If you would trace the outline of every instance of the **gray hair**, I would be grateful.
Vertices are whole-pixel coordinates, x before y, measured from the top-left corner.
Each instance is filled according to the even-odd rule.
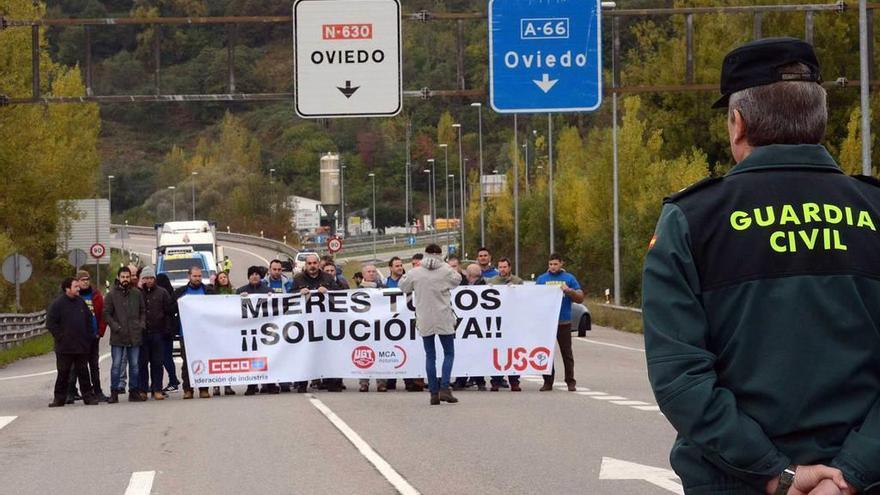
[[[734,110],[739,111],[744,121],[748,143],[754,147],[775,144],[817,144],[823,139],[828,119],[826,96],[826,91],[819,83],[803,81],[782,81],[767,85],[752,87],[733,93],[730,97],[728,107],[728,118],[732,120]],[[809,73],[809,68],[802,64],[792,64],[779,69],[784,73],[800,72]]]

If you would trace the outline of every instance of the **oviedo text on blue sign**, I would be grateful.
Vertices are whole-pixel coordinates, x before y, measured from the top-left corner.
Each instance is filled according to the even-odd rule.
[[[490,85],[490,104],[496,112],[503,113],[584,112],[596,110],[600,105],[602,96],[601,73],[601,0],[489,0]]]

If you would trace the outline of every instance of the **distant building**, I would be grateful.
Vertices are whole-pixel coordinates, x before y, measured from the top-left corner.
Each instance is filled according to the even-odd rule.
[[[506,175],[498,174],[491,175],[484,175],[482,179],[483,193],[485,197],[495,197],[503,195],[506,190]]]

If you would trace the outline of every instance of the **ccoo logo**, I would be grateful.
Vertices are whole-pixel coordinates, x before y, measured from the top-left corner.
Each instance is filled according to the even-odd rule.
[[[372,348],[368,346],[357,346],[352,353],[352,361],[355,366],[361,369],[367,369],[372,367],[376,360],[376,355]]]
[[[545,371],[549,368],[550,360],[550,350],[545,347],[539,347],[529,350],[523,347],[507,348],[506,353],[506,358],[502,364],[498,347],[493,349],[493,364],[495,368],[500,371],[506,371],[512,368],[517,371],[523,371],[530,367],[537,371]]]

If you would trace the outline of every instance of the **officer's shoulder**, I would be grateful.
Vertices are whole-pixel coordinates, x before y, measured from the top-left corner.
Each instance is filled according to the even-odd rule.
[[[684,198],[706,190],[722,182],[723,177],[707,177],[683,189],[678,192],[664,198],[664,203],[676,203]]]
[[[880,187],[880,180],[872,176],[863,175],[859,174],[860,175],[851,175],[850,177],[859,181],[865,183],[869,184],[875,187]]]

